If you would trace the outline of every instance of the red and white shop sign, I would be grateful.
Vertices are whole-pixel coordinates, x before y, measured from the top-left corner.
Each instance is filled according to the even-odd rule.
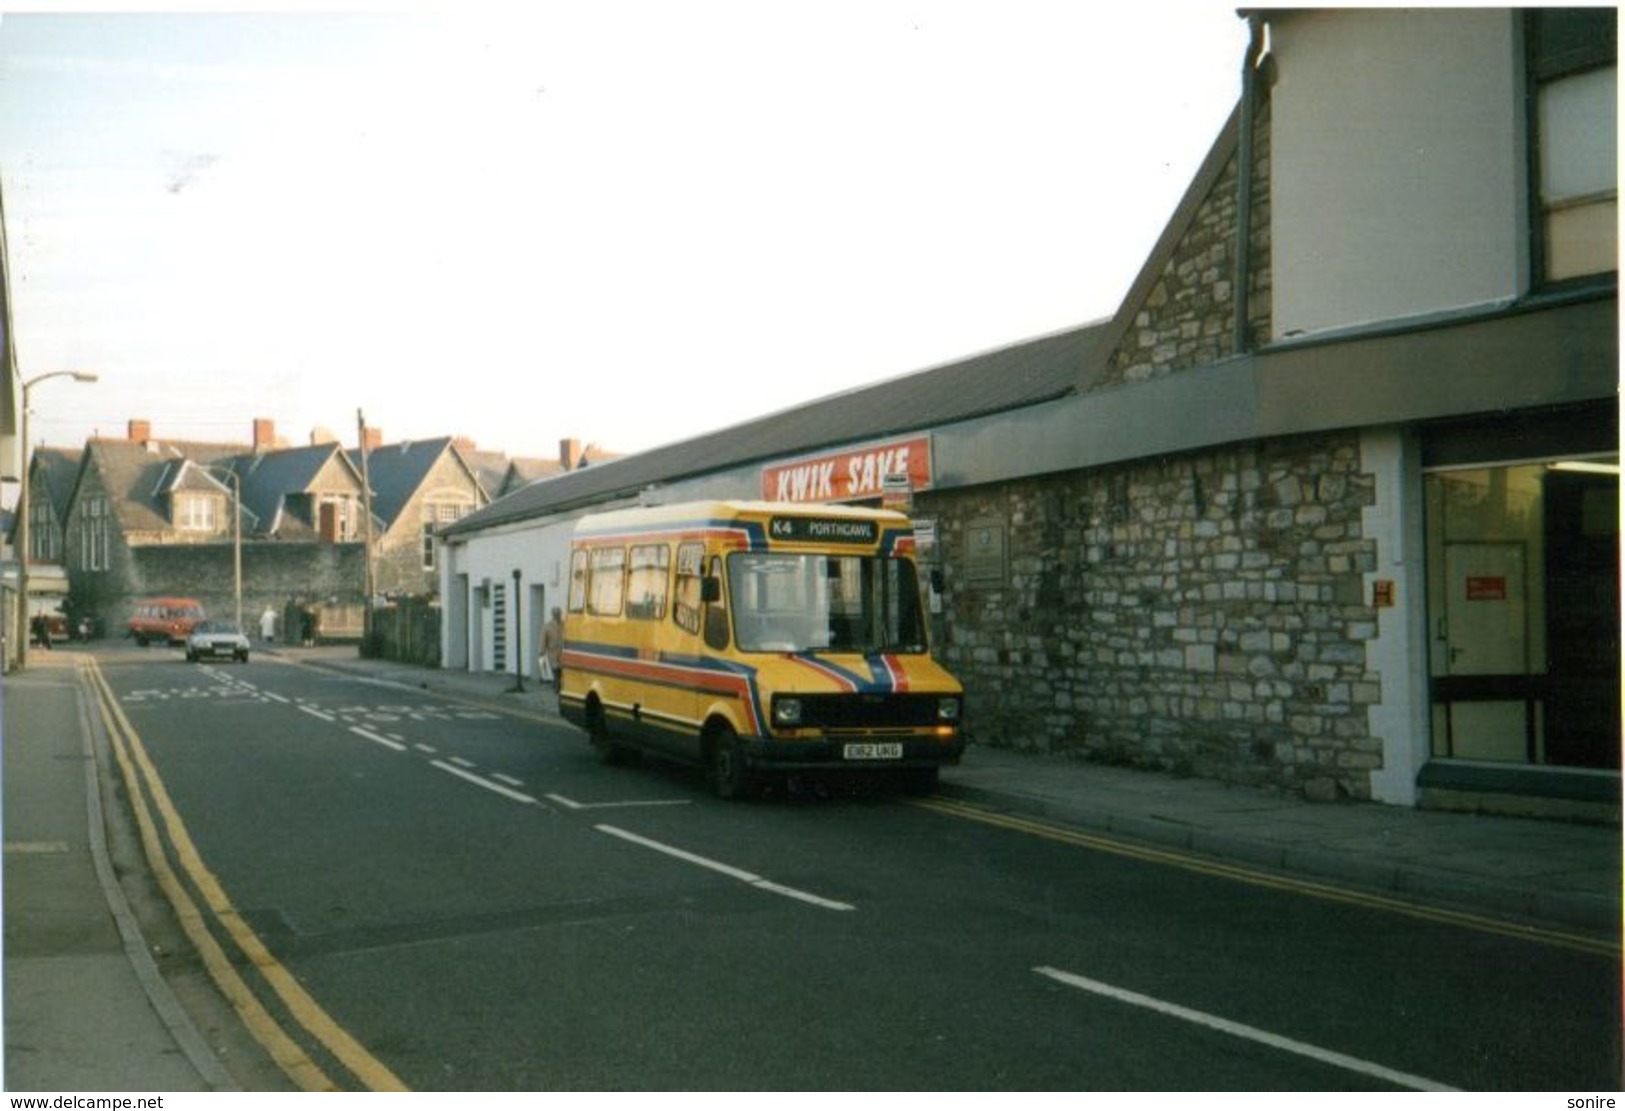
[[[836,502],[881,498],[887,474],[907,474],[912,490],[929,489],[932,479],[930,437],[924,436],[873,444],[833,453],[804,457],[762,468],[762,496],[769,501],[798,502]]]

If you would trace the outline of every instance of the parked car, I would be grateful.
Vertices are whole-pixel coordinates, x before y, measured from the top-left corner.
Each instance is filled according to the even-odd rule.
[[[202,604],[195,599],[174,597],[147,599],[137,603],[128,624],[127,631],[141,647],[155,641],[172,644],[184,644],[196,624],[206,618]]]
[[[189,662],[197,662],[204,658],[230,657],[244,663],[248,663],[250,650],[249,640],[236,623],[228,621],[203,621],[195,625],[186,639],[186,657]]]

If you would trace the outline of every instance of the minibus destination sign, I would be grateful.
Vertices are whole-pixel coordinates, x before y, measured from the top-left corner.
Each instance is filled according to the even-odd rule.
[[[878,536],[878,525],[876,521],[833,518],[790,516],[774,516],[769,521],[768,529],[771,540],[782,542],[860,544],[874,544]]]

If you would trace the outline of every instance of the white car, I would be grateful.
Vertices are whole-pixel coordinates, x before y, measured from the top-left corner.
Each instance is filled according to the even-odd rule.
[[[250,646],[249,640],[235,623],[227,621],[210,621],[199,622],[186,639],[186,659],[191,663],[206,658],[232,658],[244,663],[248,662]]]

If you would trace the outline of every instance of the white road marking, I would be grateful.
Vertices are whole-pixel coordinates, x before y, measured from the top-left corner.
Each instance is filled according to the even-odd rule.
[[[364,738],[375,742],[396,751],[404,751],[406,746],[395,741],[366,729],[356,726],[350,726],[349,731]]]
[[[474,769],[477,765],[473,762],[461,757],[454,756],[450,758],[451,762],[465,769]]]
[[[323,712],[301,704],[298,708],[302,711],[327,722],[334,722],[336,719],[332,716]]]
[[[600,824],[594,827],[599,831],[733,878],[767,892],[781,895],[825,909],[840,911],[852,911],[856,909],[853,905],[829,899],[772,882],[747,871],[652,840],[615,827]]]
[[[481,787],[513,800],[525,803],[537,804],[537,800],[530,796],[464,770],[444,761],[434,760],[431,765]]]
[[[490,778],[503,783],[509,786],[517,788],[524,786],[524,782],[517,778],[500,773],[491,773]]]
[[[686,799],[637,800],[626,800],[597,803],[582,803],[557,794],[550,794],[544,797],[570,810],[586,810],[690,805],[692,800]]]
[[[1418,1091],[1458,1091],[1442,1083],[1271,1033],[1267,1031],[1117,987],[1050,967],[1037,967],[1033,971],[1063,984],[1128,1004],[1145,1008],[1215,1030]]]

